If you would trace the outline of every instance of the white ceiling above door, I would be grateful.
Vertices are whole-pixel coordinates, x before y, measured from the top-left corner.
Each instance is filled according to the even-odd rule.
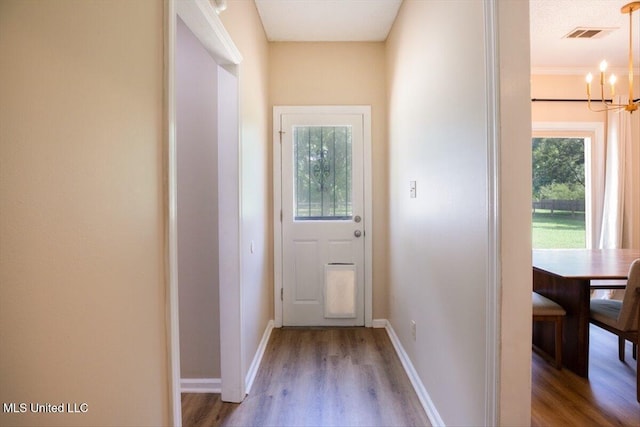
[[[601,59],[606,59],[612,67],[623,73],[627,63],[629,17],[620,13],[620,8],[631,0],[530,0],[530,28],[521,28],[531,40],[531,66],[534,71],[561,73],[583,73],[596,70]],[[403,0],[254,0],[269,41],[385,41]],[[578,28],[598,28],[607,30],[593,39],[580,38],[568,39],[564,37]],[[636,12],[634,16],[634,57],[636,65],[640,60],[640,37],[638,24],[640,13]]]
[[[403,0],[255,0],[267,37],[271,41],[382,41],[386,39]]]

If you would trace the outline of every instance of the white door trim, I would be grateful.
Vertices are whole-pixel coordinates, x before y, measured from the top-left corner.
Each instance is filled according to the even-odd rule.
[[[284,114],[361,114],[363,118],[364,192],[364,201],[365,253],[364,273],[365,277],[364,290],[364,318],[366,327],[372,327],[372,242],[373,236],[372,215],[372,203],[371,120],[371,106],[274,106],[273,113],[273,190],[274,250],[274,327],[283,327],[281,291],[283,285],[282,250],[282,226],[281,217],[282,195],[281,182],[282,176],[280,129],[280,117]]]
[[[166,218],[165,229],[167,239],[165,253],[167,281],[166,286],[167,304],[166,308],[167,336],[168,346],[167,351],[170,394],[170,425],[182,426],[180,360],[178,287],[177,200],[176,127],[175,59],[176,53],[176,17],[179,16],[209,52],[219,65],[237,65],[243,60],[210,3],[206,0],[165,0],[164,33],[165,68],[164,91],[165,95],[164,128],[164,170],[165,188],[164,193]],[[240,340],[238,337],[231,346],[221,342],[221,366],[223,379],[230,378],[227,384],[244,383],[239,362],[241,355]],[[241,337],[241,320],[239,316],[230,318],[220,316],[220,330],[228,331],[227,336]],[[220,295],[220,305],[240,313],[241,303],[239,291],[230,295],[225,293]],[[240,237],[240,217],[230,219],[237,223],[233,228],[239,247]],[[240,276],[240,253],[229,254],[235,259],[238,281]],[[240,174],[237,181],[238,194],[229,203],[239,206],[240,196],[239,192]],[[224,360],[235,360],[237,367],[232,370],[225,368]],[[239,152],[235,159],[225,159],[240,167]],[[244,395],[244,389],[242,385],[240,392]],[[226,385],[222,384],[223,393]],[[223,333],[220,341],[224,341]]]
[[[499,425],[499,419],[501,350],[500,346],[501,280],[501,203],[500,194],[501,190],[500,147],[501,136],[500,109],[500,71],[498,11],[497,0],[491,0],[484,3],[484,29],[486,41],[486,77],[487,116],[487,186],[488,226],[487,288],[485,308],[487,315],[485,321],[487,347],[485,355],[485,425]]]

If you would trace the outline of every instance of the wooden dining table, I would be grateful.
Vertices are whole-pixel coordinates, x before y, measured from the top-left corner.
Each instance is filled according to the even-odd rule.
[[[533,290],[561,305],[566,311],[563,332],[563,341],[562,356],[563,366],[583,377],[588,377],[589,359],[589,337],[590,293],[592,286],[596,287],[604,281],[626,280],[631,263],[640,256],[640,249],[606,249],[602,250],[582,249],[533,249],[532,254],[533,276]],[[553,325],[542,322],[534,322],[533,344],[553,355],[554,343]],[[624,287],[624,282],[618,282],[606,286],[617,287]]]

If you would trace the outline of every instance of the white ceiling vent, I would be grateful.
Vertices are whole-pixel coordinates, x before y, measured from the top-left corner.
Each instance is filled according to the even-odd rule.
[[[564,38],[574,39],[578,38],[583,39],[602,38],[609,34],[618,28],[604,28],[582,27],[577,27],[563,37]]]

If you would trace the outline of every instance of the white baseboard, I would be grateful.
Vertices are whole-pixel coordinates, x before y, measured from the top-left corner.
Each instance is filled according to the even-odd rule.
[[[387,319],[373,319],[372,322],[372,328],[386,328],[386,327],[388,323]]]
[[[182,378],[180,382],[181,388],[181,393],[221,393],[221,378],[200,378],[196,379],[186,378]]]
[[[216,393],[220,394],[222,390],[221,378],[182,378],[180,382],[181,389],[181,393]],[[265,351],[271,332],[274,326],[274,321],[270,320],[267,325],[251,365],[248,371],[245,381],[246,393],[248,394],[257,374],[258,369]]]
[[[274,327],[274,320],[270,320],[267,325],[253,360],[247,373],[245,381],[245,391],[248,395],[254,382],[268,342],[271,333]]]
[[[432,425],[437,426],[445,426],[444,422],[438,412],[416,371],[408,355],[405,351],[390,322],[385,319],[375,319],[374,325],[378,322],[385,325],[377,327],[385,327],[389,337],[404,368],[425,411]]]

